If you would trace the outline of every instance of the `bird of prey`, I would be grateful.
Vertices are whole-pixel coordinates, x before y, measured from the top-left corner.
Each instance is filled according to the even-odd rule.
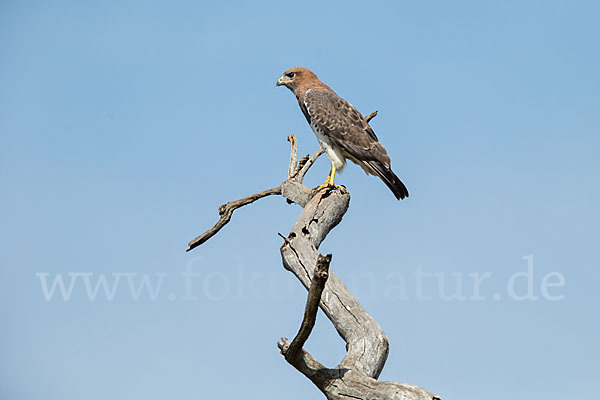
[[[293,92],[305,117],[331,162],[331,171],[324,184],[319,186],[317,190],[327,187],[335,187],[334,180],[336,171],[341,171],[348,159],[359,165],[367,174],[376,175],[384,182],[393,193],[397,199],[403,199],[409,196],[407,189],[391,169],[390,160],[386,150],[380,142],[372,129],[358,110],[339,96],[329,87],[318,79],[312,71],[302,67],[295,67],[284,72],[277,82],[277,86],[285,86]]]

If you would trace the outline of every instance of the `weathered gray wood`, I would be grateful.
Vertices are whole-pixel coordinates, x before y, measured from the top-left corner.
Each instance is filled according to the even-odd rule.
[[[319,255],[316,264],[312,280],[309,288],[303,321],[298,333],[290,345],[281,349],[281,352],[289,362],[293,363],[311,333],[316,321],[316,317],[321,298],[329,273],[329,266],[332,256],[330,254],[326,256]]]
[[[211,228],[188,243],[188,249],[185,251],[189,251],[201,245],[215,235],[230,221],[234,211],[239,208],[252,203],[257,200],[264,197],[277,194],[277,195],[281,195],[281,186],[273,188],[245,197],[241,199],[229,202],[219,207],[219,213],[220,217],[216,224]]]
[[[388,353],[388,339],[380,327],[365,310],[336,275],[331,270],[321,298],[320,307],[331,321],[342,338],[347,344],[345,357],[337,367],[330,369],[326,368],[305,351],[290,363],[312,381],[330,399],[346,399],[350,398],[375,400],[380,399],[431,400],[439,397],[428,391],[409,384],[390,382],[381,382],[376,380],[384,366]],[[318,247],[332,229],[339,224],[349,205],[350,195],[341,187],[332,191],[320,191],[307,204],[281,247],[281,251],[284,267],[293,273],[305,287],[309,287],[319,253]],[[284,338],[278,344],[280,349],[284,350],[290,341]]]
[[[281,247],[283,266],[294,274],[309,291],[304,319],[294,343],[283,337],[277,344],[288,363],[312,381],[329,400],[441,400],[438,396],[424,389],[404,383],[377,381],[387,358],[389,346],[387,337],[381,328],[366,311],[338,277],[331,270],[325,277],[325,282],[317,282],[310,288],[317,264],[322,267],[323,262],[318,263],[319,257],[318,248],[332,229],[340,223],[349,206],[350,196],[344,187],[324,189],[314,193],[302,184],[305,173],[323,152],[322,148],[310,157],[306,156],[297,162],[297,145],[295,136],[291,135],[289,139],[291,147],[291,153],[287,179],[279,186],[224,205],[219,210],[221,218],[214,227],[190,242],[190,250],[212,237],[229,221],[234,210],[265,196],[276,194],[281,195],[289,201],[304,207],[294,226]],[[334,368],[324,366],[302,347],[312,330],[317,311],[315,304],[320,297],[319,306],[330,320],[346,344],[346,354],[341,362]],[[368,115],[368,121],[375,116],[375,112]]]

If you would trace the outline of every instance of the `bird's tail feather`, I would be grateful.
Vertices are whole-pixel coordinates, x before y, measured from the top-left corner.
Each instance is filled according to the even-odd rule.
[[[398,200],[403,199],[409,196],[408,190],[401,180],[396,176],[392,170],[381,163],[374,161],[370,161],[366,163],[375,171],[377,175],[388,187],[393,193]]]

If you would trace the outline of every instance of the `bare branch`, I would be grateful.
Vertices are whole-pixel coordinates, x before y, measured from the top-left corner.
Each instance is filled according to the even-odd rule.
[[[305,350],[301,348],[295,358],[289,361],[292,366],[311,380],[318,387],[324,387],[327,383],[327,376],[326,371],[331,371],[319,362],[309,353]],[[288,338],[282,337],[280,341],[278,341],[277,345],[281,352],[281,354],[286,354],[291,343]]]
[[[287,138],[290,143],[291,148],[290,153],[290,162],[288,170],[288,179],[292,178],[295,174],[297,167],[297,143],[296,136],[293,134],[287,136]]]
[[[310,158],[306,163],[300,170],[296,176],[296,178],[298,182],[302,183],[305,175],[314,163],[321,155],[325,153],[325,151],[323,148],[319,148]]]
[[[332,258],[331,254],[324,256],[319,254],[308,294],[303,321],[298,333],[290,345],[282,353],[288,361],[294,360],[308,338],[315,324],[318,308],[323,290],[328,277],[329,267]]]
[[[372,112],[369,115],[364,118],[367,123],[369,123],[378,113],[378,111],[376,110]]]
[[[295,134],[292,134],[287,137],[291,147],[290,154],[290,163],[288,169],[288,178],[279,186],[257,193],[251,195],[241,199],[229,202],[219,207],[219,212],[220,218],[214,226],[188,243],[188,247],[187,252],[202,244],[218,233],[231,219],[233,212],[237,209],[269,195],[282,195],[291,203],[295,203],[304,206],[312,195],[311,190],[302,185],[302,179],[317,158],[324,152],[320,148],[309,160],[307,155],[302,158],[299,163],[297,160],[297,142]]]
[[[219,207],[219,212],[220,218],[214,226],[188,243],[189,248],[185,251],[189,251],[202,244],[215,235],[230,221],[234,211],[239,208],[252,203],[258,199],[272,195],[281,195],[281,185],[246,197],[238,200],[229,202]]]
[[[301,158],[298,162],[298,163],[295,173],[296,171],[296,174],[304,167],[309,160],[310,156],[310,154],[307,154]]]

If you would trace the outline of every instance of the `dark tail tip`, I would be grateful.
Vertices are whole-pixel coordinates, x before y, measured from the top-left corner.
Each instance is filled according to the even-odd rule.
[[[388,185],[388,186],[392,191],[397,199],[399,200],[410,197],[408,191],[406,187],[401,180],[394,175],[395,179],[393,186],[392,185]]]
[[[409,197],[408,191],[406,187],[403,183],[394,173],[390,168],[386,168],[385,166],[378,162],[372,162],[368,164],[377,172],[377,174],[393,193],[395,197],[399,200]]]

